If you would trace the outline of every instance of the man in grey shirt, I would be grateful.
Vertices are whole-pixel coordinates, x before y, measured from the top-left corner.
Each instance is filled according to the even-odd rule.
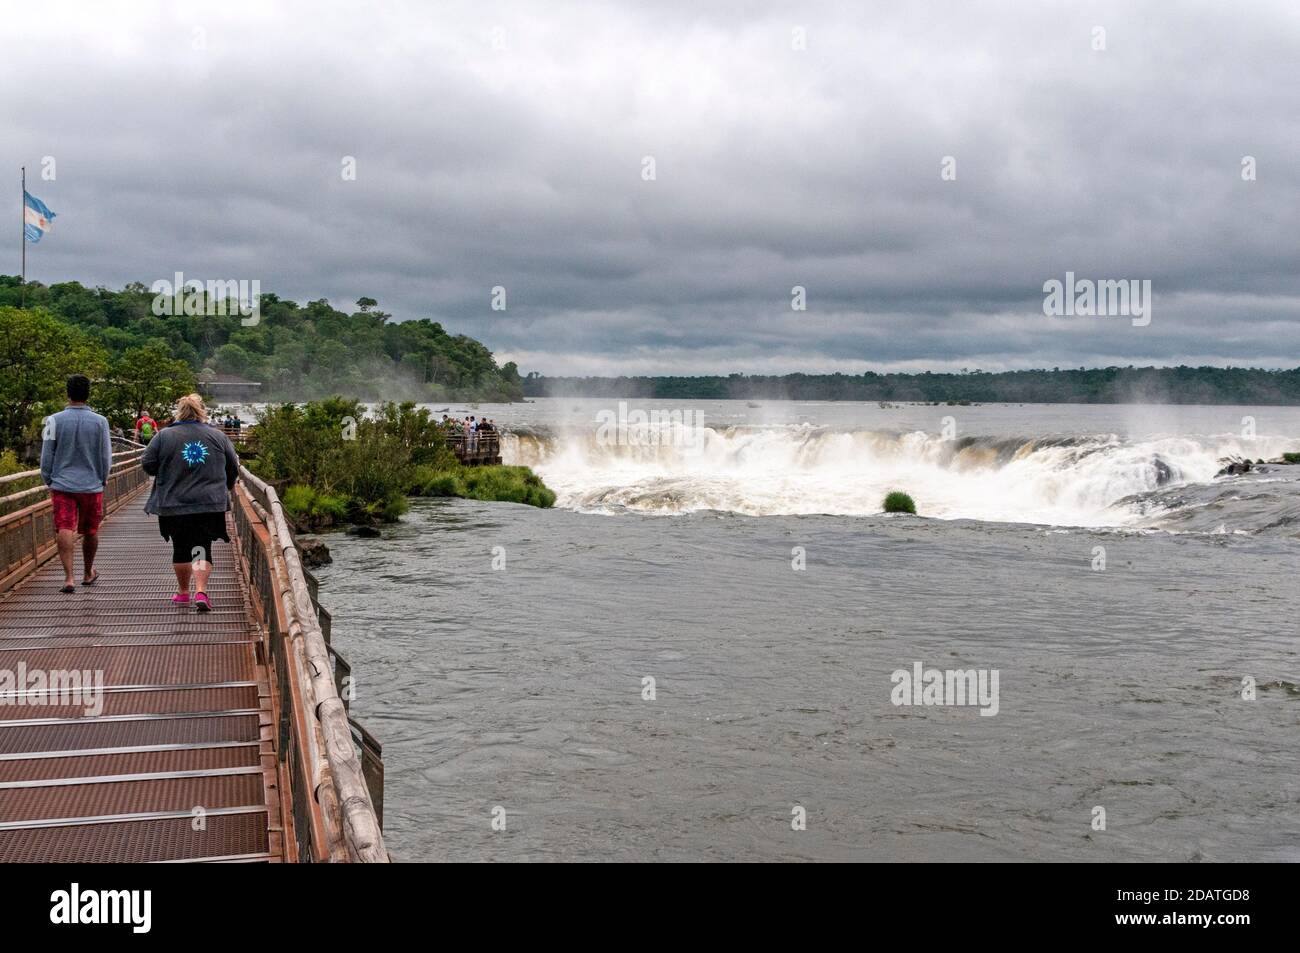
[[[50,490],[59,556],[65,573],[64,593],[75,592],[74,561],[77,534],[81,534],[84,570],[82,585],[93,585],[99,574],[93,567],[98,544],[98,531],[103,515],[103,492],[112,464],[112,449],[107,420],[87,407],[90,388],[89,378],[74,374],[67,381],[68,406],[45,419],[41,455],[41,476]]]

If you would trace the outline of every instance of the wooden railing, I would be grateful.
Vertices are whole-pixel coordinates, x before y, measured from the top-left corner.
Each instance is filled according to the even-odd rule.
[[[452,431],[446,435],[447,443],[461,463],[470,465],[501,463],[500,446],[500,434],[496,431],[482,432],[468,435],[462,432]]]
[[[332,616],[319,602],[319,582],[313,573],[304,566],[302,570],[321,631],[332,661],[336,690],[349,714],[348,720],[355,742],[360,749],[363,774],[381,829],[383,825],[383,801],[384,769],[381,743],[351,716],[350,704],[352,697],[352,667],[332,643]]]
[[[0,553],[0,592],[6,591],[58,551],[50,497],[37,469],[0,477],[0,494],[14,487],[23,487],[0,497]],[[112,466],[105,487],[104,500],[105,514],[111,513],[129,498],[132,491],[143,484],[147,478],[140,465],[141,448],[114,453]]]
[[[291,528],[275,489],[241,466],[233,508],[247,579],[269,633],[269,647],[276,685],[276,717],[282,788],[290,792],[294,831],[295,860],[322,862],[388,862],[376,802],[382,805],[382,765],[378,743],[350,720],[340,684],[349,669],[344,661],[331,650],[308,574],[303,569]],[[362,750],[363,764],[354,745],[354,731]]]
[[[220,428],[236,447],[241,457],[256,458],[258,448],[258,437],[256,427],[252,425],[245,425],[238,427],[227,427],[223,425]]]

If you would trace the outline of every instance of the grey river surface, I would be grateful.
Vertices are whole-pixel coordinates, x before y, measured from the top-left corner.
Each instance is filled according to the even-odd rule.
[[[561,495],[557,508],[422,499],[378,541],[328,534],[335,563],[318,571],[338,645],[358,676],[353,710],[385,746],[387,839],[398,860],[1300,860],[1300,667],[1297,650],[1300,467],[1274,467],[1240,477],[1213,476],[1220,454],[1270,458],[1300,447],[1300,409],[1286,408],[946,407],[705,402],[710,451],[683,457],[672,448],[601,448],[588,439],[600,401],[553,400],[479,409],[519,435],[510,452],[534,465]],[[999,708],[893,705],[891,672],[926,667],[999,671]],[[917,496],[920,517],[880,515],[880,488],[898,481]],[[933,442],[948,414],[958,433],[945,449]],[[492,830],[495,807],[505,808],[506,830]],[[1242,699],[1244,677],[1255,679],[1257,698]],[[791,829],[795,808],[806,811],[806,830]]]

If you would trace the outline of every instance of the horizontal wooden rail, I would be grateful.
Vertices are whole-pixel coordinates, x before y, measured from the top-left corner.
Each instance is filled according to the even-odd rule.
[[[490,431],[468,435],[463,432],[453,430],[445,435],[448,446],[462,463],[467,465],[500,463],[500,435],[498,431]]]
[[[309,851],[309,859],[325,861],[388,862],[388,858],[378,817],[354,743],[346,709],[335,684],[330,651],[321,628],[290,525],[275,489],[241,466],[237,517],[243,550],[256,577],[249,580],[262,597],[264,612],[275,617],[272,651],[277,663],[277,678],[288,707],[281,722],[282,753],[294,792],[293,814],[298,825],[307,829],[295,831],[301,850]],[[266,536],[262,552],[252,551],[252,535],[260,527]],[[299,793],[305,787],[314,797],[306,804]]]
[[[16,473],[0,476],[0,485],[6,484],[26,479],[41,479],[41,470],[37,468]],[[114,465],[127,460],[137,459],[143,452],[144,447],[112,453]],[[4,497],[0,497],[1,502]]]
[[[58,551],[49,489],[42,485],[0,497],[0,572],[0,592],[5,592],[32,572]],[[138,460],[142,451],[135,450],[116,454],[104,491],[105,516],[114,511],[128,499],[132,492],[147,480]],[[28,471],[27,475],[41,476],[38,471]]]

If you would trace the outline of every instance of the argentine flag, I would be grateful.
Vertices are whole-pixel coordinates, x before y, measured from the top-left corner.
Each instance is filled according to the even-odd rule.
[[[40,200],[24,190],[24,234],[27,241],[33,243],[38,243],[43,235],[51,228],[55,214]]]

